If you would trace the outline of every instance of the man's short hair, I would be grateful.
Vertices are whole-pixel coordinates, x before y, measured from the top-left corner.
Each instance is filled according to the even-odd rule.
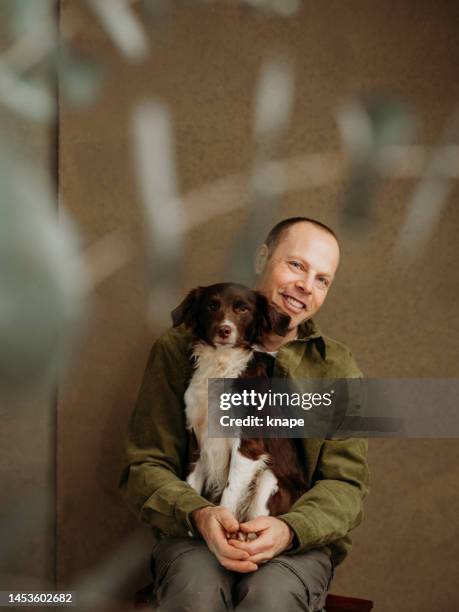
[[[268,248],[268,258],[271,257],[287,229],[296,224],[302,222],[308,222],[324,230],[333,236],[339,245],[338,239],[334,231],[329,227],[323,223],[314,219],[306,217],[299,216],[285,219],[275,225],[269,233],[265,241]]]

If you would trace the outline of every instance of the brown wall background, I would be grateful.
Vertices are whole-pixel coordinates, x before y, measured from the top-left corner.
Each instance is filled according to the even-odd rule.
[[[262,59],[279,48],[295,60],[296,78],[295,108],[280,154],[285,159],[303,154],[339,152],[341,146],[334,115],[338,105],[352,94],[386,86],[411,101],[423,123],[417,141],[433,145],[458,101],[459,13],[457,2],[396,1],[303,2],[301,13],[289,19],[274,18],[228,2],[172,4],[166,20],[149,25],[152,51],[147,61],[130,65],[123,59],[82,3],[61,0],[61,25],[75,27],[75,42],[82,51],[104,58],[107,78],[98,101],[89,110],[75,112],[62,102],[60,125],[60,190],[64,205],[77,220],[88,248],[110,232],[119,232],[141,245],[142,221],[131,153],[130,124],[133,104],[152,97],[166,103],[173,117],[179,182],[191,224],[199,207],[189,193],[200,189],[198,201],[215,207],[215,215],[187,233],[183,289],[222,280],[223,257],[244,223],[248,173],[254,152],[251,134],[253,94]],[[122,600],[146,582],[150,536],[147,526],[137,526],[117,493],[124,434],[151,343],[158,332],[147,323],[146,270],[141,248],[135,245],[129,263],[95,289],[90,330],[58,397],[58,501],[57,568],[59,589],[83,584],[97,592],[111,590],[110,576],[116,576],[115,598],[120,609],[130,609]],[[339,277],[318,320],[327,334],[349,344],[367,377],[458,377],[458,274],[457,270],[459,217],[456,186],[425,254],[409,268],[393,257],[393,245],[415,180],[385,181],[375,203],[375,220],[367,234],[356,238],[339,226],[339,209],[343,182],[288,193],[282,201],[281,216],[308,214],[334,226],[341,234],[343,259]],[[459,556],[457,508],[459,500],[459,444],[455,439],[378,440],[370,441],[371,491],[363,524],[354,532],[354,551],[337,572],[333,592],[374,599],[376,611],[430,612],[456,608],[459,600],[455,586]],[[223,194],[209,189],[209,183],[238,174]],[[134,568],[132,550],[137,551],[144,568]],[[223,201],[234,207],[231,213],[217,213]],[[107,594],[107,610],[116,608]]]

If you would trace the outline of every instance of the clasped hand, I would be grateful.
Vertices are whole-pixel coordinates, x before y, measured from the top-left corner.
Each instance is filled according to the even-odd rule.
[[[197,527],[211,551],[217,558],[222,566],[229,570],[244,573],[256,571],[259,564],[268,561],[289,547],[293,538],[293,533],[287,524],[281,520],[270,516],[263,516],[244,523],[239,523],[229,509],[219,506],[210,506],[194,511],[192,516]],[[256,535],[255,539],[243,541],[228,536],[235,535],[239,532],[246,534],[252,533]]]

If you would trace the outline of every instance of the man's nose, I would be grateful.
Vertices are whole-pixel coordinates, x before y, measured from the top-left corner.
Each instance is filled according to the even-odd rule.
[[[218,335],[223,339],[224,339],[230,336],[231,332],[232,331],[230,326],[226,325],[221,325],[218,330]]]
[[[307,294],[311,294],[313,289],[314,278],[312,274],[307,274],[297,280],[296,285],[297,289]]]

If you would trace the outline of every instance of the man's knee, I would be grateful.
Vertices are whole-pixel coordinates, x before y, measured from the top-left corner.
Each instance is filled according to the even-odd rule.
[[[281,609],[287,612],[315,612],[322,609],[331,580],[333,572],[330,560],[321,554],[319,555],[312,554],[308,557],[299,558],[291,557],[277,558],[260,567],[258,571],[243,578],[239,583],[236,589],[236,611],[241,612],[248,612],[262,609],[267,612]]]
[[[160,543],[159,547],[154,549],[152,557],[152,567],[154,575],[158,611],[169,611],[179,612],[185,609],[189,612],[207,610],[223,611],[231,608],[231,585],[229,575],[221,566],[216,558],[208,549],[204,542],[199,542],[192,540],[169,540]]]
[[[295,610],[311,610],[305,605],[309,598],[302,582],[291,573],[289,569],[274,562],[271,562],[253,574],[247,575],[239,582],[236,592],[236,610],[242,612],[260,610],[267,612],[279,610],[291,611]]]

